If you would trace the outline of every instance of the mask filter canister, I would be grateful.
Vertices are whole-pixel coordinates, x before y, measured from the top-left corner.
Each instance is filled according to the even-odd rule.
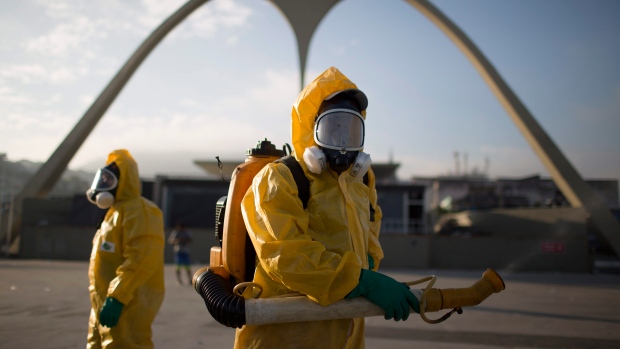
[[[350,175],[357,177],[363,177],[369,169],[371,164],[371,159],[369,154],[362,152],[360,152],[357,157],[355,162],[350,170]]]
[[[113,195],[109,192],[105,191],[106,192],[101,192],[96,195],[96,202],[95,202],[98,207],[102,209],[106,209],[110,207],[114,204],[115,199]]]
[[[306,148],[304,152],[303,157],[305,163],[307,167],[312,173],[319,174],[324,171],[327,167],[327,163],[326,158],[322,150],[315,146],[311,146],[313,147]]]

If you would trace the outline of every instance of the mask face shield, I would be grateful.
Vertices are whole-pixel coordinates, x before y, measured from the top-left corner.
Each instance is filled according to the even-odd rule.
[[[92,183],[90,189],[97,191],[108,191],[112,190],[118,186],[118,180],[115,174],[110,170],[106,168],[101,168],[103,169],[98,170]]]
[[[100,207],[102,206],[100,201],[105,201],[107,206],[107,202],[114,199],[115,190],[118,185],[118,176],[112,170],[119,170],[114,163],[97,171],[90,188],[87,190],[86,195],[87,199],[92,203],[97,205]],[[101,195],[103,194],[109,194],[107,195]]]
[[[314,138],[316,143],[320,146],[324,148],[342,151],[358,151],[363,149],[365,130],[363,117],[358,113],[349,109],[331,109],[318,116],[315,125],[315,129]]]

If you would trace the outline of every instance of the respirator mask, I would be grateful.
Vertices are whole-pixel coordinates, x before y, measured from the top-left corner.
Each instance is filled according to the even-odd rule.
[[[114,204],[116,191],[118,187],[120,172],[116,164],[113,162],[105,167],[97,171],[91,187],[86,192],[86,196],[89,201],[102,209],[106,209],[110,207]]]
[[[362,151],[364,142],[365,131],[364,126],[364,120],[361,114],[353,109],[345,108],[334,108],[323,112],[316,118],[314,130],[314,139],[318,146],[313,146],[306,149],[303,155],[304,161],[311,172],[319,174],[328,167],[339,174],[349,169],[352,176],[362,177],[369,169],[371,162],[370,156]]]

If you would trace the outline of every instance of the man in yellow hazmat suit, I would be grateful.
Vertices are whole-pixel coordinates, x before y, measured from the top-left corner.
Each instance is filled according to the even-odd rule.
[[[365,113],[368,102],[364,93],[336,68],[331,67],[303,89],[292,109],[292,139],[294,154],[310,183],[310,197],[305,210],[299,197],[293,175],[284,163],[272,163],[263,168],[255,177],[242,202],[244,221],[256,252],[258,261],[253,281],[263,286],[262,298],[300,292],[321,305],[328,305],[344,298],[363,296],[386,310],[385,319],[406,320],[411,307],[418,310],[418,301],[406,286],[376,271],[383,256],[378,237],[382,214],[377,202],[375,177],[370,167],[370,158],[363,150]],[[236,331],[235,348],[364,348],[364,318],[246,326]],[[363,178],[367,172],[367,184]]]
[[[164,298],[164,238],[163,217],[159,208],[153,203],[141,196],[139,174],[136,162],[128,151],[122,149],[113,151],[108,155],[106,166],[98,171],[91,187],[86,193],[89,200],[101,208],[108,209],[104,219],[94,237],[89,269],[89,289],[92,307],[89,322],[87,348],[153,348],[151,326]]]

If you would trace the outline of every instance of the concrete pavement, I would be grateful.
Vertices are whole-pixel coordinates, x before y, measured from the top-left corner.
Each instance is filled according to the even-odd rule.
[[[367,318],[366,348],[452,348],[456,349],[495,348],[620,348],[620,275],[512,273],[498,270],[506,284],[506,290],[490,297],[478,306],[464,309],[463,315],[455,314],[445,322],[435,325],[427,324],[414,314],[405,322],[386,321],[381,317]],[[84,348],[89,310],[87,262],[0,259],[0,349],[26,348],[49,349]],[[234,330],[218,323],[209,314],[200,296],[188,285],[176,285],[173,265],[166,265],[166,296],[159,314],[153,325],[155,348],[191,349],[196,348],[233,348]],[[433,274],[438,278],[434,288],[455,288],[468,287],[481,277],[482,271],[422,270],[381,270],[400,281],[412,281]],[[443,316],[443,312],[426,314],[433,319]]]

